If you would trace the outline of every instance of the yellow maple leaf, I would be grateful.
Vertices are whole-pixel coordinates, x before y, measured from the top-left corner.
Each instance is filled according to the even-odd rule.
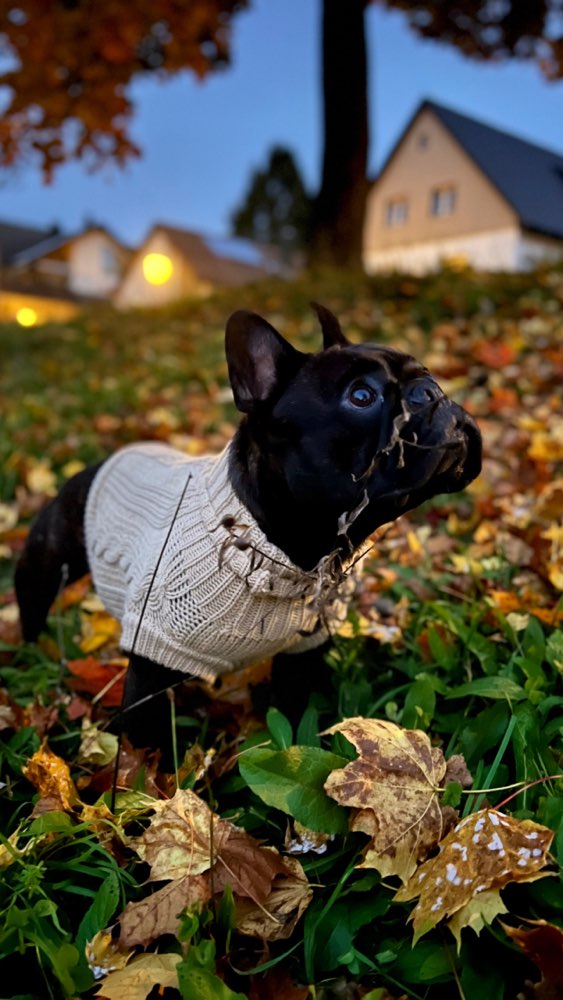
[[[95,996],[101,1000],[145,1000],[154,986],[159,986],[162,992],[166,987],[178,989],[178,982],[176,967],[181,960],[181,956],[176,954],[146,954],[134,959],[122,970],[111,972],[103,980],[98,991]]]
[[[133,951],[126,952],[118,949],[110,931],[100,931],[85,945],[85,954],[88,965],[96,979],[106,976],[111,972],[123,969],[127,964]]]
[[[121,632],[121,628],[118,622],[104,610],[82,615],[82,638],[80,642],[80,648],[85,653],[91,653],[110,643],[117,643]]]
[[[27,470],[25,479],[27,487],[32,494],[42,494],[48,496],[55,496],[57,492],[56,483],[56,477],[47,459],[34,461],[30,460]]]
[[[47,746],[43,745],[27,762],[21,771],[29,782],[34,785],[39,792],[40,798],[34,809],[36,815],[46,811],[58,810],[71,813],[82,805],[70,774],[70,769],[67,762],[53,753]]]
[[[195,876],[208,870],[214,864],[214,854],[219,852],[228,835],[230,824],[213,814],[205,802],[189,790],[178,789],[172,799],[154,802],[154,816],[149,827],[140,837],[131,841],[131,845],[141,858],[151,866],[150,880],[181,879],[188,875]]]
[[[6,532],[12,529],[17,524],[18,518],[18,513],[15,505],[11,505],[4,503],[0,503],[0,533]]]

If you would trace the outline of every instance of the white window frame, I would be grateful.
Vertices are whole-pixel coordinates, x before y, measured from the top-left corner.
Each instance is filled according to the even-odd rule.
[[[456,209],[457,199],[457,188],[452,184],[436,186],[430,191],[429,209],[429,213],[432,217],[439,218],[452,215]]]
[[[388,199],[385,205],[384,217],[385,225],[389,227],[394,227],[404,225],[408,218],[408,201],[406,197],[397,197]]]

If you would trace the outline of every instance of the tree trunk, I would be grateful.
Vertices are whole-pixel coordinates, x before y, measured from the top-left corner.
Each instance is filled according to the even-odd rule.
[[[364,12],[369,0],[323,0],[323,71],[324,149],[321,187],[312,209],[310,262],[352,267],[361,265],[362,236],[367,192],[368,117],[367,100],[367,66],[364,19]]]

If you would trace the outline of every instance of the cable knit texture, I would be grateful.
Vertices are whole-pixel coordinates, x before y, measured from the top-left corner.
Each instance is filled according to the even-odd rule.
[[[85,523],[87,553],[96,589],[110,613],[122,623],[121,648],[148,658],[164,666],[211,680],[226,672],[279,651],[301,652],[319,645],[344,621],[358,563],[336,572],[329,558],[309,573],[295,566],[280,549],[270,543],[231,487],[229,475],[229,446],[220,455],[195,459],[161,443],[142,443],[123,448],[102,465],[94,480],[88,498]]]

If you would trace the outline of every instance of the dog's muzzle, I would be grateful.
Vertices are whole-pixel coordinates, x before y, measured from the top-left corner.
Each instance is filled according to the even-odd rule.
[[[433,480],[439,480],[438,487],[441,492],[453,492],[463,489],[480,473],[482,456],[482,445],[480,432],[474,420],[462,407],[448,398],[430,377],[413,381],[405,390],[403,400],[410,417],[404,426],[404,440],[408,450],[426,451],[426,464],[421,453],[421,458]]]

